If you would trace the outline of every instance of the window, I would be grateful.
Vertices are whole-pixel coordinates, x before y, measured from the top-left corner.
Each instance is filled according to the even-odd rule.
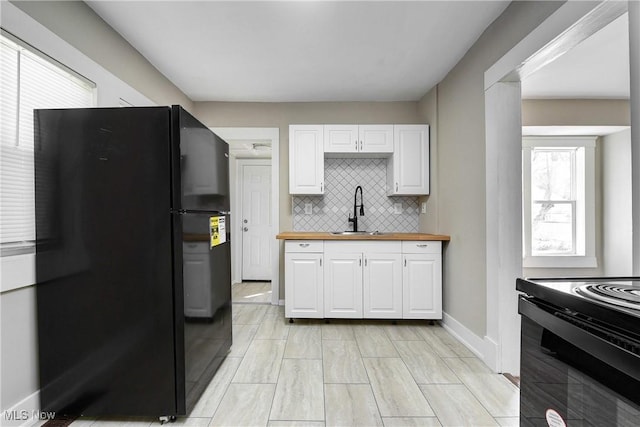
[[[35,239],[35,217],[33,156],[34,137],[33,132],[33,110],[39,108],[91,107],[95,105],[95,85],[43,54],[21,42],[3,31],[0,37],[0,114],[2,118],[0,132],[0,245],[3,254],[17,254],[32,247]]]
[[[523,226],[524,260],[524,267],[542,267],[546,268],[563,267],[596,267],[595,244],[595,137],[528,137],[523,139],[523,204],[524,222]]]

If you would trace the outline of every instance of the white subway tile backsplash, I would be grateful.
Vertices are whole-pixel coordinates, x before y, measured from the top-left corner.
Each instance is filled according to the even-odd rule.
[[[417,232],[419,227],[419,206],[418,197],[413,196],[399,197],[386,197],[386,159],[327,159],[325,161],[325,194],[321,196],[292,196],[293,231],[334,231],[351,230],[352,224],[347,221],[349,214],[353,214],[354,195],[356,186],[362,186],[365,215],[358,217],[358,230],[389,232]],[[314,212],[310,215],[305,214],[304,206],[308,203],[312,203]],[[393,206],[397,203],[402,205],[401,213],[395,215]]]

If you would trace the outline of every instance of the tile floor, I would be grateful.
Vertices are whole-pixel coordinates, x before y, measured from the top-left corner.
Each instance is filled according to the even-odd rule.
[[[271,282],[243,282],[239,283],[232,284],[232,301],[235,303],[271,303],[272,299]]]
[[[234,304],[234,342],[231,352],[188,418],[179,418],[173,426],[488,426],[518,426],[519,397],[518,388],[501,375],[494,374],[465,347],[458,342],[440,326],[418,322],[393,324],[387,321],[321,321],[299,320],[289,325],[283,314],[283,307],[260,304]],[[79,419],[71,427],[90,426],[148,426],[159,423],[151,419]]]

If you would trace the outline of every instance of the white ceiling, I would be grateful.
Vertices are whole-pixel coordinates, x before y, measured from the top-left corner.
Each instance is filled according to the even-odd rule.
[[[154,65],[162,73],[194,101],[250,101],[273,102],[310,101],[388,101],[417,100],[444,78],[488,26],[508,5],[509,1],[348,1],[291,1],[285,2],[263,1],[87,1],[88,5]]]
[[[522,85],[523,98],[589,98],[628,99],[630,94],[628,14],[624,14],[565,54],[523,80]]]

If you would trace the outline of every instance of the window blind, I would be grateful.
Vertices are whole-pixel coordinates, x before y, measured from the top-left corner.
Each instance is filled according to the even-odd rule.
[[[2,124],[0,131],[0,243],[3,249],[30,245],[35,239],[34,163],[33,158],[34,137],[33,120],[33,110],[40,108],[57,108],[90,107],[95,105],[94,94],[95,86],[54,61],[11,40],[3,35],[0,39],[1,78],[1,90],[0,111]]]

